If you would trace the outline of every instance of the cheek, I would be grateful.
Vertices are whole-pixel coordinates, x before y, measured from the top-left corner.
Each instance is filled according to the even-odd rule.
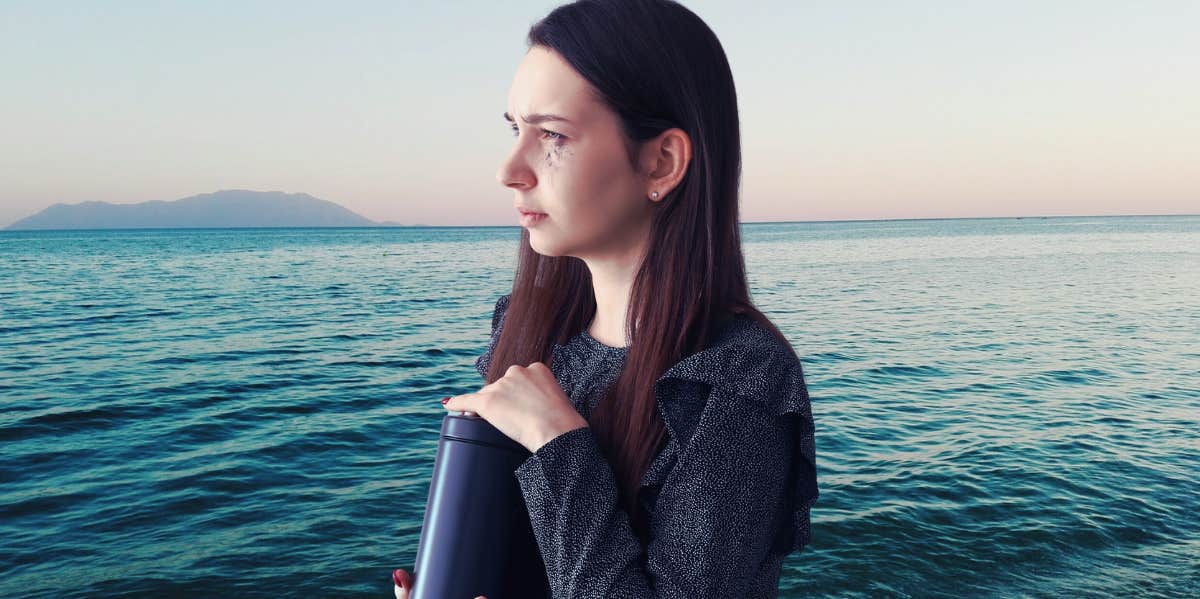
[[[618,160],[621,155],[607,149],[594,146],[565,144],[560,147],[547,147],[541,153],[544,181],[552,188],[564,212],[559,223],[574,229],[607,229],[614,223],[621,222],[632,208],[629,198],[635,198],[637,194],[631,191],[633,173],[629,169],[628,165]]]
[[[614,186],[619,186],[630,175],[619,168],[620,164],[614,161],[611,154],[604,147],[579,143],[550,148],[543,151],[543,165],[549,180],[555,181],[559,190],[570,193],[561,197],[564,203],[572,205],[584,204],[594,206],[605,203]]]

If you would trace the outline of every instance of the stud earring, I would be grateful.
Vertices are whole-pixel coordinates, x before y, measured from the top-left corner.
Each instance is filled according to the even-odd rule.
[[[651,193],[651,198],[657,198],[659,194],[657,191],[655,191]]]

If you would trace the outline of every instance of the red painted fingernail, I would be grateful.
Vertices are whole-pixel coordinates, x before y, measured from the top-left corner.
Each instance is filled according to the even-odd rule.
[[[401,569],[397,569],[393,571],[393,578],[395,585],[399,586],[403,588],[401,573]]]
[[[450,399],[450,397],[446,397],[441,400],[441,402],[444,406]]]

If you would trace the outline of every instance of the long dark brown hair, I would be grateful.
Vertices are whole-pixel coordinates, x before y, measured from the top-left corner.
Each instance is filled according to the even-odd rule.
[[[738,216],[741,158],[739,120],[734,83],[724,50],[710,28],[690,10],[671,0],[583,0],[560,6],[531,26],[526,43],[557,51],[591,86],[604,103],[620,117],[631,167],[635,166],[639,144],[674,126],[684,130],[692,141],[691,160],[682,181],[655,206],[647,252],[632,286],[625,330],[630,343],[622,370],[588,421],[617,477],[620,501],[644,547],[649,541],[648,523],[637,502],[637,490],[647,468],[666,440],[666,430],[656,407],[654,381],[675,362],[707,347],[732,314],[748,314],[769,329],[790,349],[787,339],[750,301],[742,252]],[[528,230],[522,228],[516,271],[502,334],[494,347],[486,382],[500,379],[511,364],[549,363],[553,343],[562,344],[590,324],[596,310],[590,271],[578,257],[540,255],[530,247]]]

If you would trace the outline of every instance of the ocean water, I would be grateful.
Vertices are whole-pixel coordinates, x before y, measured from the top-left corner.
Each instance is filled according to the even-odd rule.
[[[485,348],[494,299],[510,288],[519,228],[256,229],[0,232],[0,597],[104,596],[389,597],[391,569],[413,564],[445,395],[475,391],[481,384],[472,361]],[[1196,596],[1200,590],[1200,216],[935,220],[742,225],[753,299],[787,335],[801,355],[813,404],[820,497],[812,512],[812,544],[785,560],[780,597],[923,597]]]

